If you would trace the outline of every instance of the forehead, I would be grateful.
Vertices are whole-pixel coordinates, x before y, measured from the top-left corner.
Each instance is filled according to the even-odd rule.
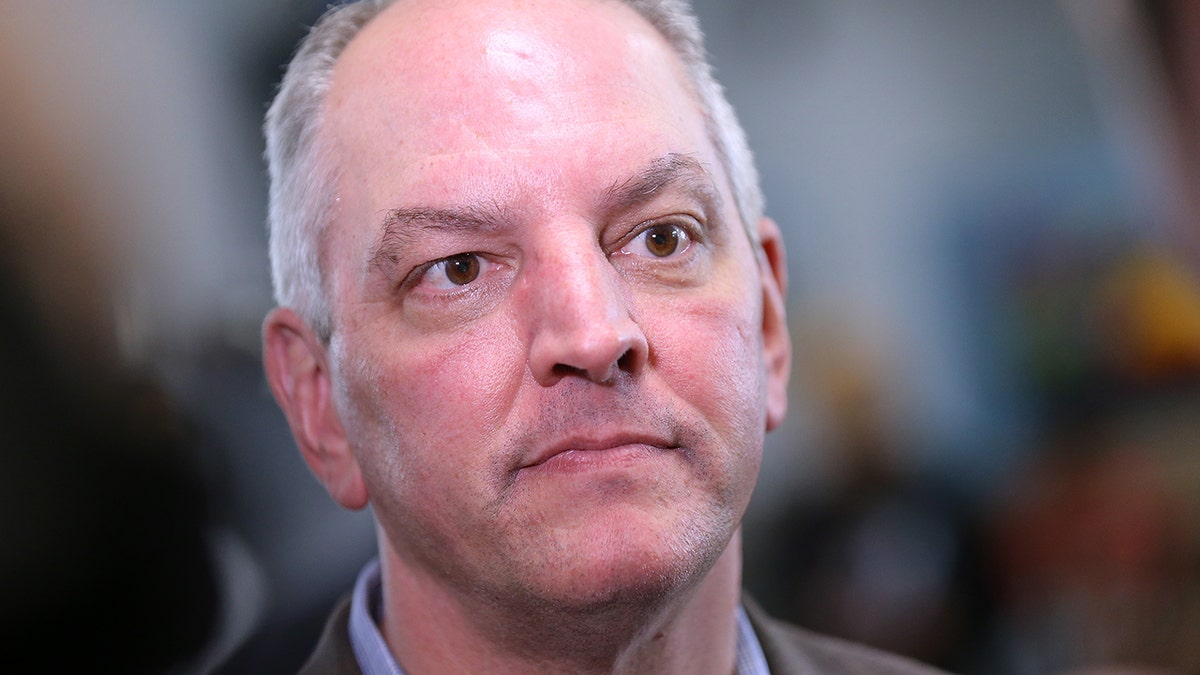
[[[575,179],[616,180],[624,162],[643,162],[671,152],[694,154],[707,165],[716,166],[707,143],[703,118],[677,57],[655,29],[622,3],[592,0],[488,0],[449,3],[401,0],[367,25],[340,57],[328,97],[324,132],[331,137],[343,179],[341,190],[367,197],[374,207],[399,206],[407,199],[431,200],[485,198],[498,192],[558,195]]]

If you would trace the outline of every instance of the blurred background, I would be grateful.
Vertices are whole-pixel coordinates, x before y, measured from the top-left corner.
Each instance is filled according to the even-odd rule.
[[[1182,0],[1012,0],[1003,3],[920,0],[696,0],[714,62],[755,148],[771,215],[783,226],[790,256],[789,318],[797,351],[789,421],[769,439],[763,475],[746,523],[746,587],[773,613],[801,624],[912,655],[960,673],[1200,672],[1200,241],[1200,5]],[[326,0],[220,0],[181,2],[59,0],[13,5],[0,26],[0,197],[0,314],[8,325],[0,350],[0,417],[9,436],[1,513],[4,623],[25,672],[83,669],[156,672],[293,672],[307,655],[330,607],[374,550],[370,515],[340,511],[308,473],[260,374],[259,325],[271,302],[266,256],[262,116],[295,43],[323,10]]]

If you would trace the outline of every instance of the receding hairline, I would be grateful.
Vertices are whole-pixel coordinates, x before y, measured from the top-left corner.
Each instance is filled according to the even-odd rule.
[[[710,146],[718,173],[713,176],[722,182],[732,198],[739,220],[746,220],[742,211],[738,186],[732,171],[732,162],[703,94],[696,76],[677,47],[667,35],[638,10],[634,2],[623,0],[572,0],[617,8],[639,23],[649,35],[653,35],[672,60],[671,76],[682,88],[705,131],[705,139]],[[314,144],[312,153],[318,161],[334,168],[330,173],[334,180],[334,194],[329,201],[336,201],[338,190],[337,182],[343,171],[343,158],[339,156],[337,139],[331,136],[331,110],[338,92],[339,73],[344,72],[347,54],[352,54],[383,15],[398,8],[417,4],[423,0],[384,0],[385,5],[360,28],[348,41],[345,47],[335,58],[329,77],[329,88],[321,98],[318,110],[313,120]],[[399,29],[419,40],[426,32],[417,24],[401,24]],[[743,222],[744,226],[752,242],[757,240],[756,233],[751,222]],[[326,227],[336,214],[331,212],[325,220]],[[527,14],[528,7],[516,7],[520,14]],[[433,2],[433,7],[440,8],[445,6]]]

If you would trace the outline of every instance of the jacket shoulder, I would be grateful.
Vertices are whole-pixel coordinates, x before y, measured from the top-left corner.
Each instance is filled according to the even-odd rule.
[[[362,675],[359,665],[349,638],[349,628],[350,600],[348,595],[340,601],[326,623],[325,627],[315,649],[308,660],[300,670],[298,675]]]
[[[938,675],[943,672],[919,662],[839,639],[821,635],[770,618],[749,599],[744,599],[747,613],[761,644],[772,675]]]

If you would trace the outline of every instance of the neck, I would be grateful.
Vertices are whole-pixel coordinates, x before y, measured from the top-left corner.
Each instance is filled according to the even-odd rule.
[[[741,542],[739,529],[711,569],[695,586],[649,604],[623,603],[605,607],[563,608],[535,605],[518,612],[466,599],[400,558],[380,535],[383,588],[383,613],[381,631],[393,654],[409,675],[436,672],[534,673],[543,672],[610,673],[691,673],[728,675],[734,671],[736,640],[736,608],[740,598]]]

